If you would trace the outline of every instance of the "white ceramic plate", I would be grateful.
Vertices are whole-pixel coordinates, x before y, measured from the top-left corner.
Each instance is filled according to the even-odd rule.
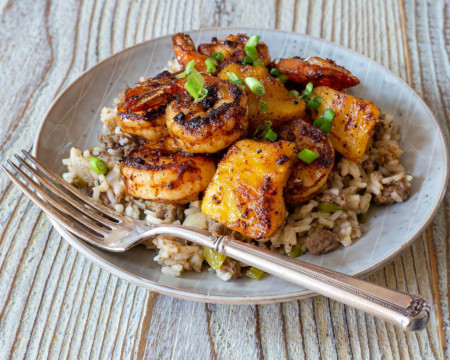
[[[196,44],[209,41],[214,36],[222,38],[231,33],[259,34],[261,39],[267,43],[273,58],[295,56],[317,56],[334,59],[337,63],[344,66],[360,79],[361,85],[351,89],[350,93],[374,102],[383,112],[393,114],[396,121],[400,122],[403,135],[403,150],[402,162],[413,177],[411,198],[405,203],[371,209],[368,223],[362,226],[363,236],[351,246],[321,256],[303,255],[302,259],[345,273],[358,276],[370,273],[390,261],[396,255],[411,244],[430,222],[442,198],[446,187],[447,169],[447,154],[444,139],[437,123],[429,109],[417,94],[399,78],[375,62],[355,52],[329,42],[308,36],[280,31],[260,29],[235,28],[231,29],[208,29],[189,32]],[[37,135],[34,150],[39,160],[54,171],[63,172],[61,160],[68,156],[70,147],[76,146],[84,150],[97,143],[96,139],[101,130],[99,115],[102,106],[110,106],[117,93],[129,85],[133,85],[140,76],[153,76],[163,69],[169,60],[173,58],[171,36],[165,36],[130,47],[106,59],[84,73],[63,91],[52,105]],[[269,275],[259,282],[245,278],[225,283],[206,271],[201,273],[187,272],[180,278],[173,278],[162,274],[159,266],[153,259],[155,253],[139,246],[123,254],[108,253],[93,247],[67,233],[55,223],[56,228],[67,241],[90,260],[120,277],[147,288],[166,294],[200,301],[230,303],[261,303],[287,300],[313,295],[310,291]]]

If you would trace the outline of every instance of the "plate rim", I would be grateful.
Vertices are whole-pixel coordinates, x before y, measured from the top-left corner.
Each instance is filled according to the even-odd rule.
[[[209,303],[238,304],[262,304],[278,302],[284,302],[314,296],[318,294],[307,289],[269,295],[250,295],[246,296],[238,295],[216,294],[212,295],[207,293],[182,289],[168,285],[163,285],[128,272],[116,265],[96,255],[84,241],[73,236],[66,231],[54,219],[48,218],[58,232],[75,250],[100,267],[113,274],[134,284],[159,293],[184,299]],[[327,40],[311,35],[298,33],[291,31],[260,27],[234,26],[236,27],[205,27],[183,31],[188,34],[206,31],[222,30],[226,29],[232,32],[239,30],[276,32],[300,36],[320,41],[360,56],[364,58],[373,65],[380,68],[388,73],[413,92],[422,104],[435,124],[444,148],[444,165],[445,177],[439,194],[431,212],[426,219],[411,237],[398,246],[393,252],[362,270],[349,275],[361,278],[374,272],[391,261],[402,252],[412,245],[431,223],[438,211],[447,189],[449,178],[449,165],[448,146],[442,128],[430,108],[418,93],[404,80],[387,68],[365,55],[332,41]],[[110,55],[84,71],[59,92],[48,108],[38,129],[33,144],[32,153],[35,157],[39,156],[37,150],[42,132],[49,115],[62,96],[81,78],[85,76],[111,58],[131,49],[146,45],[150,42],[170,37],[177,33],[171,33],[149,39],[134,45],[130,46]]]

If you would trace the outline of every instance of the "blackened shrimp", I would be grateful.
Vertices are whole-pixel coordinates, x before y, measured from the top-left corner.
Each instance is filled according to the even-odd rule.
[[[177,80],[174,76],[167,72],[164,72],[154,77],[138,83],[136,87],[128,89],[122,102],[118,104],[117,108],[119,117],[119,124],[123,132],[139,136],[149,140],[156,140],[168,135],[166,127],[166,119],[165,115],[166,107],[172,96],[170,89]]]
[[[205,190],[214,174],[216,168],[216,164],[212,157],[206,155],[186,154],[177,151],[170,142],[170,138],[163,140],[149,142],[133,150],[122,162],[122,172],[126,179],[126,184],[128,192],[133,196],[144,199],[156,201],[181,204],[185,204],[198,199],[200,193]]]
[[[238,63],[242,62],[245,56],[247,55],[244,48],[249,38],[246,34],[237,34],[235,35],[230,35],[222,39],[213,38],[211,43],[205,43],[198,46],[198,52],[209,57],[215,52],[219,52],[223,54],[225,59],[228,59],[227,63],[232,62]],[[268,47],[264,42],[259,41],[256,48],[258,55],[258,59],[256,60],[263,62],[266,67],[269,64],[271,59]]]
[[[206,72],[207,68],[206,67],[205,60],[209,58],[209,56],[197,52],[193,41],[189,35],[181,33],[172,36],[173,50],[178,63],[185,67],[190,61],[194,60],[196,69],[201,72]]]
[[[359,84],[358,78],[356,77],[343,67],[338,65],[330,59],[324,59],[317,57],[311,57],[306,59],[302,59],[298,57],[294,57],[286,59],[280,59],[274,63],[274,67],[287,76],[289,80],[296,82],[304,86],[305,85],[310,82],[315,86],[327,86],[339,90],[352,87]]]
[[[197,104],[187,91],[178,94],[173,101],[168,104],[166,111],[166,123],[168,131],[174,142],[183,151],[189,153],[214,153],[227,147],[246,134],[248,126],[247,107],[247,97],[244,91],[237,86],[211,76],[204,76],[204,86],[208,92],[207,96]]]

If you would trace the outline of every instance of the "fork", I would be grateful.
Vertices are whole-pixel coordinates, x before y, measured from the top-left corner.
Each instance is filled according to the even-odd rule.
[[[207,231],[192,227],[171,224],[147,225],[144,221],[130,219],[97,202],[78,190],[59,176],[48,169],[26,151],[21,150],[27,161],[15,153],[15,157],[36,180],[31,177],[12,161],[8,160],[13,172],[2,166],[9,178],[38,206],[51,218],[72,234],[97,247],[111,252],[123,252],[152,237],[159,235],[169,235],[184,239],[214,250],[246,264],[254,266],[271,274],[368,313],[398,326],[407,331],[418,331],[424,329],[429,319],[430,307],[421,295],[412,295],[386,288],[331,270],[296,259],[289,258],[244,242],[239,241],[227,236],[217,236]]]

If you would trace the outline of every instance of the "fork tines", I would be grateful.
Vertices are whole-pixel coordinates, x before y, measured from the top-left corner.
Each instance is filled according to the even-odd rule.
[[[45,167],[35,158],[23,149],[22,151],[28,161],[27,161],[15,153],[15,157],[21,164],[37,181],[34,180],[29,176],[18,166],[8,159],[8,163],[14,171],[12,172],[4,166],[1,166],[8,176],[29,198],[53,219],[61,225],[68,231],[93,244],[101,246],[102,239],[112,231],[120,223],[124,222],[124,217],[116,213],[111,209],[97,202],[78,190],[59,176]]]

